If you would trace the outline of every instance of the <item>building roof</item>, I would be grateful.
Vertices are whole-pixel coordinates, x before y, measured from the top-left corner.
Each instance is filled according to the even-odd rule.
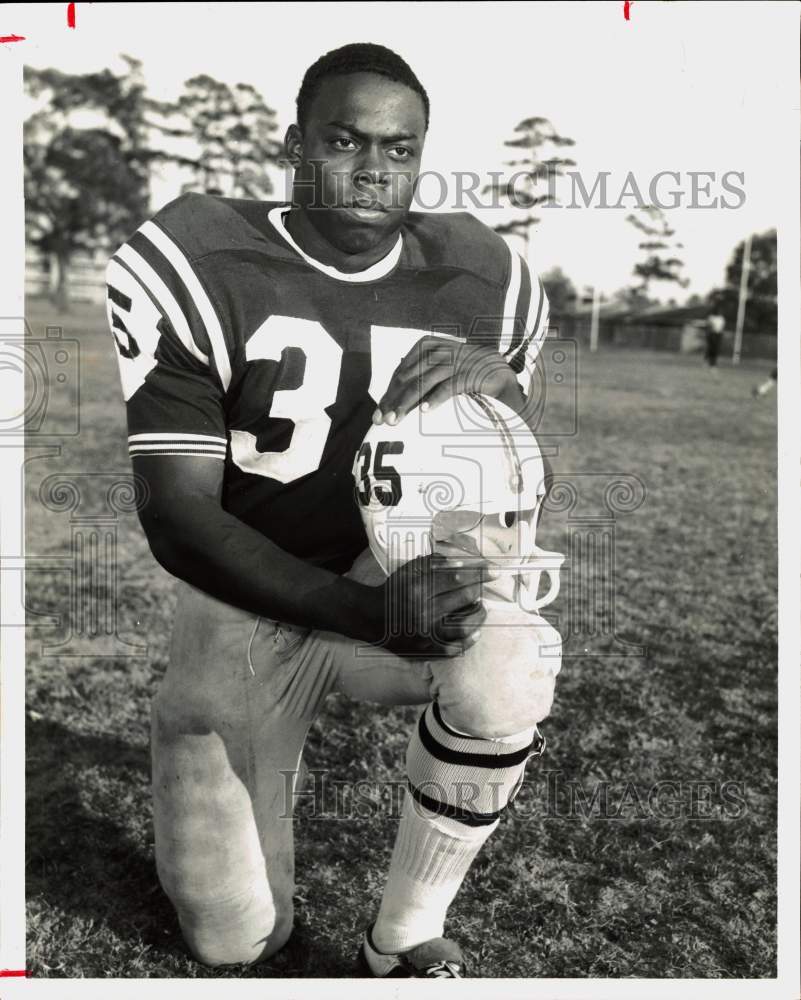
[[[706,302],[695,306],[669,306],[661,305],[633,308],[624,302],[614,301],[601,303],[599,313],[601,320],[613,318],[625,323],[637,323],[646,322],[650,324],[672,326],[681,325],[707,317],[710,306]],[[589,318],[592,313],[592,305],[580,305],[565,313],[566,316]]]

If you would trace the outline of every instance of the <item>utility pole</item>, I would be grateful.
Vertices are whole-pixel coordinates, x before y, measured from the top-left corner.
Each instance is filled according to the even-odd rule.
[[[595,285],[593,288],[593,296],[590,335],[590,351],[593,352],[597,351],[599,330],[599,318],[601,299],[601,294],[599,286]]]

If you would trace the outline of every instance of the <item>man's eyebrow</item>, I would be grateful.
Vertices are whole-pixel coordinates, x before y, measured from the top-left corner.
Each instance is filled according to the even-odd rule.
[[[357,128],[353,123],[337,120],[333,120],[325,124],[331,126],[341,128],[349,132],[358,138],[363,139],[367,139],[371,137]],[[380,137],[382,142],[391,142],[403,140],[415,140],[419,138],[415,132],[400,132],[393,135]]]

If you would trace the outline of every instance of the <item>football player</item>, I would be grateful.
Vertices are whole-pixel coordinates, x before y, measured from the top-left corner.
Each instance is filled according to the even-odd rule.
[[[115,253],[108,266],[108,316],[119,359],[133,469],[149,486],[140,518],[155,558],[180,581],[169,665],[151,708],[156,868],[192,953],[209,966],[258,961],[283,946],[292,929],[293,839],[284,774],[297,771],[307,731],[332,690],[381,704],[431,704],[436,722],[425,745],[414,744],[435,789],[426,807],[404,811],[383,902],[363,952],[373,976],[456,977],[465,971],[457,944],[442,937],[446,908],[502,809],[450,809],[447,787],[465,768],[481,786],[492,780],[510,794],[534,745],[539,705],[521,699],[514,733],[465,712],[454,729],[436,706],[431,663],[442,657],[460,657],[477,642],[486,616],[480,593],[489,571],[482,557],[418,556],[385,577],[368,548],[350,477],[353,457],[371,424],[394,426],[420,404],[431,409],[457,393],[478,391],[528,418],[534,361],[547,328],[547,301],[541,284],[498,236],[468,214],[423,215],[410,210],[430,113],[427,93],[403,59],[381,46],[355,43],[323,56],[305,73],[285,151],[295,170],[291,205],[187,194],[166,206]]]

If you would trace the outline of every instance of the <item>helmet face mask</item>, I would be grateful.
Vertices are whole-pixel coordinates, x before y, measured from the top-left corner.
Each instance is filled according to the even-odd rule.
[[[482,514],[478,511],[461,509],[439,512],[434,517],[431,531],[432,551],[444,555],[456,555],[463,553],[482,557],[499,570],[519,571],[532,555],[538,508],[534,507],[523,511],[509,510]]]

